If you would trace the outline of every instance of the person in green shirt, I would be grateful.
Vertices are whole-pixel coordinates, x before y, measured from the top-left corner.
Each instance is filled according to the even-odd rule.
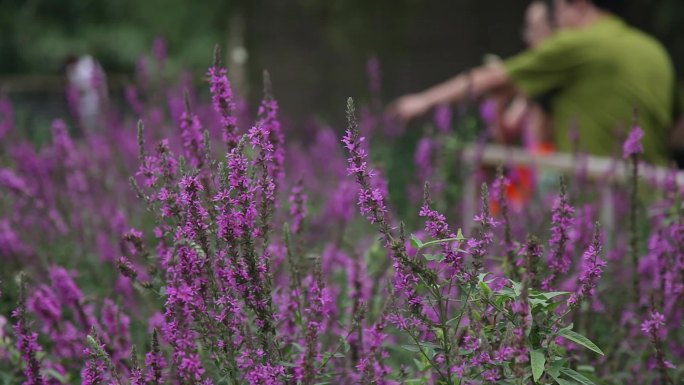
[[[442,103],[462,101],[470,92],[476,96],[490,92],[517,91],[536,99],[545,99],[549,105],[555,144],[559,151],[570,151],[572,146],[571,129],[575,125],[579,131],[579,149],[594,155],[609,156],[620,146],[619,130],[626,132],[633,123],[633,110],[638,110],[639,123],[645,132],[644,143],[646,160],[656,163],[663,163],[667,156],[668,132],[673,120],[675,76],[673,66],[665,49],[653,38],[627,25],[612,13],[622,0],[553,0],[553,14],[558,32],[537,46],[505,60],[499,66],[481,66],[419,93],[403,96],[392,104],[391,110],[398,118],[407,121]]]

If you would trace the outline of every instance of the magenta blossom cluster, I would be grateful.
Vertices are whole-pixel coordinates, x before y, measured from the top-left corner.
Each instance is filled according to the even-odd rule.
[[[569,204],[567,195],[565,182],[562,179],[560,195],[554,200],[552,211],[552,218],[551,237],[549,241],[551,248],[551,252],[548,257],[548,262],[551,274],[543,280],[542,287],[547,290],[552,289],[553,282],[556,278],[568,272],[571,264],[572,253],[569,233],[574,225],[574,208]]]
[[[446,217],[441,213],[435,210],[431,209],[429,199],[426,195],[425,201],[419,213],[420,216],[425,218],[425,232],[435,239],[450,239],[455,240],[457,234],[453,233],[446,221]],[[449,241],[441,244],[441,250],[444,255],[444,261],[451,266],[450,274],[455,275],[459,275],[463,273],[464,261],[464,254],[455,249],[453,242]]]
[[[370,186],[370,182],[375,175],[375,172],[369,168],[367,151],[361,146],[364,138],[359,136],[359,133],[356,127],[348,128],[342,141],[350,154],[348,169],[349,175],[355,175],[361,187],[358,197],[358,203],[361,213],[372,223],[379,223],[385,220],[385,216],[387,212],[384,197],[379,189]]]
[[[644,149],[643,147],[642,140],[644,136],[644,132],[640,126],[635,126],[630,132],[628,137],[623,146],[623,158],[629,158],[634,155],[643,153]]]
[[[600,239],[600,233],[597,225],[595,231],[594,240],[591,246],[584,253],[583,258],[582,271],[579,278],[579,284],[577,290],[571,294],[567,301],[569,306],[576,306],[582,300],[591,296],[593,293],[606,265],[605,261],[601,258],[602,247]]]
[[[219,114],[222,131],[222,139],[227,144],[229,149],[235,147],[239,138],[237,131],[237,120],[233,113],[235,109],[235,103],[231,86],[227,76],[227,72],[226,68],[220,67],[218,63],[218,59],[220,52],[216,48],[215,55],[215,61],[214,66],[210,67],[207,74],[210,80],[210,90],[212,94],[212,103],[215,111]]]

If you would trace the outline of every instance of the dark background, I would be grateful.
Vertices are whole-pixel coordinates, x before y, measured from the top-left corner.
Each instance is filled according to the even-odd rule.
[[[246,66],[231,73],[238,88],[252,100],[260,96],[261,69],[268,68],[272,75],[275,91],[285,114],[296,122],[313,115],[339,121],[346,96],[367,97],[366,60],[376,54],[382,64],[384,100],[389,100],[403,93],[421,89],[481,62],[485,54],[492,53],[505,57],[520,51],[523,12],[529,2],[521,0],[490,1],[478,0],[255,0],[251,1],[127,0],[110,1],[68,0],[0,0],[0,91],[33,113],[57,115],[64,110],[63,67],[69,55],[93,54],[109,74],[111,93],[121,93],[121,87],[133,81],[134,68],[140,55],[150,55],[153,39],[160,36],[167,40],[169,59],[166,69],[167,76],[174,77],[183,69],[189,69],[198,84],[210,63],[213,46],[216,42],[229,49],[242,39],[249,55]],[[680,74],[684,62],[684,0],[626,0],[624,18],[630,23],[656,36],[666,45]]]

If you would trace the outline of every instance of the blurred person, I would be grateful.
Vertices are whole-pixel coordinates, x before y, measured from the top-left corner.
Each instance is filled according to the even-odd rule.
[[[553,19],[548,4],[540,0],[532,2],[526,9],[525,16],[525,22],[523,32],[523,38],[528,47],[534,47],[536,46],[554,33]]]
[[[508,144],[520,144],[532,154],[549,154],[553,152],[555,147],[550,132],[550,120],[548,114],[548,107],[532,100],[522,93],[512,94],[492,93],[483,100],[481,106],[482,116],[495,141]],[[521,210],[533,196],[540,181],[557,180],[557,175],[524,166],[505,167],[506,178],[508,182],[503,188],[510,206],[515,211]],[[553,34],[555,30],[552,16],[548,4],[539,0],[531,2],[525,11],[522,38],[528,48],[534,48]],[[489,55],[485,59],[485,63],[491,65],[501,65],[501,59]],[[498,199],[492,199],[489,206],[495,214],[499,212]]]
[[[550,122],[548,118],[548,113],[544,108],[549,108],[531,100],[524,94],[517,94],[507,106],[500,121],[500,129],[504,131],[503,135],[507,136],[523,134],[523,143],[530,151],[545,153],[552,151],[553,147],[550,131]],[[523,40],[530,49],[536,47],[554,33],[555,29],[550,7],[544,1],[533,1],[527,8],[525,14],[525,21],[523,31]]]
[[[90,131],[97,130],[101,117],[104,112],[105,106],[108,96],[106,77],[105,73],[99,62],[89,55],[85,55],[78,58],[72,56],[67,61],[66,70],[68,83],[67,94],[69,104],[73,114],[78,120],[81,127],[84,131]]]
[[[519,93],[512,97],[508,95],[500,95],[494,94],[482,102],[493,106],[483,108],[499,112],[498,116],[490,117],[495,139],[500,142],[507,143],[521,136],[523,145],[532,151],[545,153],[550,152],[553,148],[548,116],[548,107],[529,99],[525,94]],[[531,3],[526,10],[522,37],[528,48],[533,48],[552,35],[555,29],[553,24],[551,12],[548,5],[542,1],[538,0]],[[501,60],[489,57],[485,64],[492,65],[501,65]]]
[[[618,147],[619,139],[614,134],[616,126],[625,131],[632,125],[633,108],[638,108],[640,123],[646,134],[644,142],[646,160],[660,164],[665,161],[668,130],[672,123],[674,72],[672,63],[664,48],[655,39],[625,24],[616,14],[622,4],[622,0],[554,0],[549,4],[552,8],[553,19],[558,31],[537,45],[496,65],[486,65],[457,76],[422,92],[401,97],[391,105],[391,111],[404,122],[423,114],[440,103],[462,101],[469,92],[477,96],[493,92],[510,92],[516,90],[534,99],[548,101],[555,147],[561,151],[568,152],[572,150],[571,127],[575,122],[579,133],[579,148],[595,155],[608,156]]]

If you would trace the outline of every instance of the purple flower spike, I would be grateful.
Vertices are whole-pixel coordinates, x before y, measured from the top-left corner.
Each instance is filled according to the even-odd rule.
[[[627,139],[623,145],[623,157],[628,158],[634,155],[643,153],[644,151],[642,140],[644,136],[644,132],[641,127],[637,125],[631,130]]]
[[[641,330],[645,333],[649,335],[657,334],[660,329],[665,325],[665,317],[660,313],[656,311],[653,311],[649,319],[645,320],[641,325]]]
[[[379,223],[384,222],[387,211],[385,204],[385,199],[380,189],[374,188],[370,184],[375,173],[373,170],[368,167],[368,154],[362,147],[362,142],[366,139],[359,135],[358,127],[355,116],[353,102],[350,98],[348,102],[348,112],[350,124],[342,141],[349,153],[347,173],[356,175],[357,181],[361,187],[358,198],[358,203],[361,213],[372,223]]]
[[[600,240],[598,225],[595,230],[594,242],[583,255],[584,264],[582,272],[579,279],[579,286],[575,292],[571,294],[571,295],[567,302],[569,306],[576,306],[581,300],[591,296],[601,276],[606,263],[601,259],[600,255],[602,247]]]
[[[41,368],[41,364],[36,355],[42,350],[37,341],[38,335],[30,329],[30,326],[26,317],[26,302],[25,300],[26,286],[22,277],[18,306],[11,314],[16,320],[14,327],[16,338],[16,348],[21,355],[21,361],[25,364],[23,373],[26,378],[23,385],[42,385],[46,384],[40,372]]]
[[[446,221],[446,217],[441,213],[435,210],[430,207],[430,201],[428,191],[429,186],[426,185],[424,204],[419,213],[420,216],[425,218],[425,230],[432,238],[439,239],[454,238],[458,235],[452,232]],[[456,251],[451,242],[445,242],[440,245],[445,256],[443,260],[453,268],[451,272],[454,276],[462,273],[463,265],[463,259],[464,255]]]
[[[237,120],[233,114],[235,107],[234,98],[231,86],[227,76],[227,70],[219,66],[219,61],[220,51],[217,46],[214,52],[214,65],[208,69],[208,74],[211,86],[210,91],[212,94],[212,103],[215,111],[220,115],[220,119],[222,130],[222,138],[227,145],[229,150],[235,147],[239,140],[239,135],[237,135]]]

